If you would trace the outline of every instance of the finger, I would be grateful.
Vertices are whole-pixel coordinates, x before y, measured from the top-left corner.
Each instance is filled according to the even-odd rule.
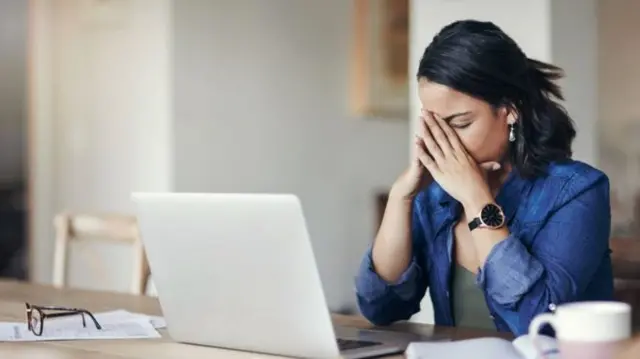
[[[447,138],[450,145],[454,151],[459,152],[465,152],[466,154],[466,150],[461,143],[457,134],[446,121],[445,121],[438,116],[434,114],[434,116],[439,124],[441,129]]]
[[[420,132],[419,134],[423,142],[424,148],[431,156],[437,163],[441,163],[444,159],[444,155],[441,149],[433,137],[427,126],[425,122],[425,118],[421,116],[420,127]]]
[[[422,141],[421,137],[417,134],[414,134],[414,146],[415,150],[413,152],[412,159],[412,163],[417,165],[422,166],[422,163],[419,157],[419,152],[417,148],[418,146],[422,145]]]
[[[422,164],[429,172],[437,170],[437,163],[427,151],[425,147],[423,139],[419,136],[416,136],[415,144],[416,146],[416,155],[418,159]]]
[[[433,112],[428,112],[425,116],[425,122],[434,139],[441,149],[445,155],[453,153],[453,148],[447,136],[443,130],[442,124],[446,125],[445,121],[440,120],[436,120],[436,116]]]

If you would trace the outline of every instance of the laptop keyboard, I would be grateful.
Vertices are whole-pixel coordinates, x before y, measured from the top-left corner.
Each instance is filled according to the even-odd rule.
[[[337,340],[338,346],[341,351],[357,349],[367,347],[378,345],[382,344],[381,343],[375,342],[356,340],[352,340],[342,339],[338,338]]]

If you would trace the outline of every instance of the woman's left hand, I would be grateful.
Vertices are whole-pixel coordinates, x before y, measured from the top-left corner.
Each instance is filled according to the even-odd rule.
[[[422,163],[441,187],[464,206],[465,212],[475,215],[488,203],[494,200],[486,180],[486,171],[496,170],[500,165],[495,162],[490,162],[479,165],[468,153],[460,141],[454,130],[444,121],[436,118],[432,113],[423,112],[421,119],[419,138],[423,143],[424,147],[419,146],[418,155]]]

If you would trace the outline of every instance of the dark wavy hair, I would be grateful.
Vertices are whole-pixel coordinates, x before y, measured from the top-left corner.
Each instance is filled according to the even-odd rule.
[[[473,20],[464,20],[449,24],[439,32],[425,50],[420,62],[417,74],[418,79],[425,78],[432,82],[438,83],[487,102],[495,109],[505,106],[516,112],[517,118],[514,130],[517,139],[510,143],[508,155],[511,163],[522,177],[531,177],[545,175],[550,162],[570,159],[572,155],[571,145],[576,133],[573,122],[564,108],[556,101],[564,99],[560,89],[555,81],[563,76],[563,71],[559,67],[528,58],[512,38],[505,34],[499,27],[492,23]]]

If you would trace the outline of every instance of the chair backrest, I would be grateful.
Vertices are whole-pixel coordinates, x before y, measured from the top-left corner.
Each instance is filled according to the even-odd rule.
[[[85,238],[104,240],[131,245],[133,252],[133,269],[129,293],[139,295],[145,293],[149,274],[149,270],[143,245],[140,237],[136,218],[132,216],[113,214],[106,215],[62,213],[56,216],[54,222],[56,233],[56,239],[54,256],[53,283],[55,287],[64,287],[66,283],[69,246],[71,241],[81,240]]]

